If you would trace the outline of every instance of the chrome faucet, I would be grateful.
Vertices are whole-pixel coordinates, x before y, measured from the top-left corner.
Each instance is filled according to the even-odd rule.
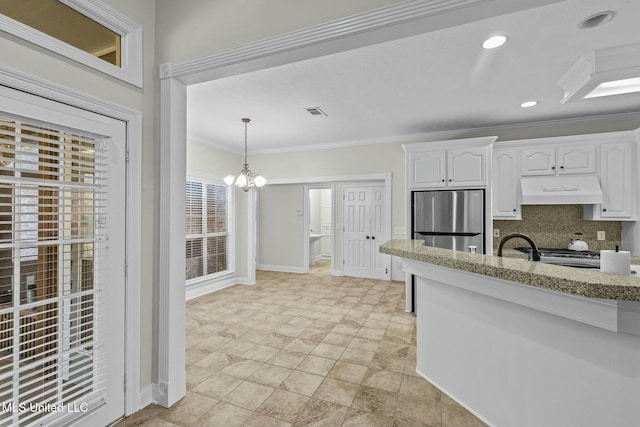
[[[533,240],[529,237],[523,234],[519,233],[515,233],[502,238],[499,244],[497,256],[502,256],[503,247],[505,243],[513,238],[521,238],[527,241],[530,245],[532,250],[531,253],[531,259],[534,261],[540,261],[540,253],[536,245]]]

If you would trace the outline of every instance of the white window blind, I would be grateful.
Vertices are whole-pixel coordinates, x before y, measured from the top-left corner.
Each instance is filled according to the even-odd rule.
[[[100,264],[107,244],[104,208],[107,193],[105,156],[107,145],[87,135],[81,135],[35,123],[26,123],[8,118],[0,119],[0,425],[41,425],[56,415],[54,408],[88,410],[101,405],[104,399],[103,380],[103,353],[99,325],[103,325],[100,299]]]
[[[231,222],[229,190],[227,185],[193,180],[187,180],[186,185],[186,277],[187,281],[193,281],[197,279],[231,272],[230,262],[233,262],[231,255]]]

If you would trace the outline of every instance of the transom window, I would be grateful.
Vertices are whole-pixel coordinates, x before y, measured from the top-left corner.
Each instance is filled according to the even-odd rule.
[[[142,30],[139,25],[99,0],[1,0],[0,5],[0,30],[45,48],[139,87],[142,87]]]
[[[233,258],[231,254],[231,215],[230,190],[224,183],[200,178],[187,178],[186,185],[186,275],[187,284],[233,272]]]
[[[56,0],[3,0],[0,4],[0,13],[1,13],[53,37],[69,44],[119,67],[121,62],[120,49],[120,35],[108,28],[91,19],[72,8]]]

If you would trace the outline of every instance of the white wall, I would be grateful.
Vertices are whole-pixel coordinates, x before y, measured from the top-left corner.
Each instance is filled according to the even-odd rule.
[[[304,238],[303,193],[303,186],[298,184],[293,185],[267,185],[259,190],[258,248],[258,268],[297,272],[303,272],[305,264],[303,248],[301,246]]]
[[[396,3],[401,0],[325,0],[321,1],[303,0],[276,0],[260,1],[238,0],[191,0],[187,1],[165,0],[157,0],[157,38],[158,53],[157,58],[159,64],[193,57],[245,44],[272,36],[277,35]]]
[[[392,216],[393,226],[404,226],[405,198],[404,155],[400,142],[347,147],[272,154],[252,154],[251,159],[252,168],[258,171],[268,179],[283,178],[320,177],[392,172]],[[339,209],[336,198],[341,196],[342,192],[341,188],[336,188],[334,196],[335,209]],[[396,238],[404,238],[404,235],[395,235]]]
[[[140,375],[141,387],[151,384],[154,368],[154,295],[156,278],[157,248],[157,170],[155,166],[158,154],[154,142],[155,78],[155,0],[104,0],[108,5],[131,18],[142,26],[144,34],[143,41],[144,89],[139,89],[61,56],[0,31],[0,52],[2,52],[2,65],[137,110],[143,112],[142,175],[142,214],[143,218],[141,239],[142,251],[142,272],[140,317],[141,321],[141,371]]]

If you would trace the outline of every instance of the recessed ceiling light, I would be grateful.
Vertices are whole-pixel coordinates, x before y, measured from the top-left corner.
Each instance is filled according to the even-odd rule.
[[[531,101],[527,101],[523,102],[520,106],[523,108],[528,108],[536,106],[538,103],[538,101],[532,100]]]
[[[493,49],[502,46],[506,41],[506,36],[501,35],[497,35],[489,38],[483,42],[482,47],[486,49]]]
[[[604,24],[608,22],[615,16],[615,12],[611,11],[604,11],[590,16],[582,20],[577,26],[581,29],[588,29],[596,27]]]

